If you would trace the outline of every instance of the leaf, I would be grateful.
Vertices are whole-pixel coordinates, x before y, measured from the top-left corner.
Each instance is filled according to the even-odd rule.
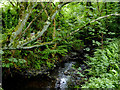
[[[99,47],[101,44],[101,43],[97,41],[96,42],[96,43]]]
[[[86,51],[90,51],[90,48],[85,48]]]
[[[84,75],[79,72],[76,73],[78,74],[82,77],[84,77]]]
[[[18,59],[19,63],[26,63],[26,60],[22,59]]]
[[[80,66],[78,69],[78,70],[82,70]]]
[[[19,61],[15,58],[13,58],[13,62],[17,62],[16,63]]]
[[[4,63],[2,63],[2,67],[5,67],[7,65]]]
[[[1,50],[0,49],[0,54],[4,54],[5,53]]]
[[[13,61],[13,59],[11,58],[7,59],[10,61]]]
[[[10,66],[9,62],[8,64],[7,62],[6,67],[9,68]]]

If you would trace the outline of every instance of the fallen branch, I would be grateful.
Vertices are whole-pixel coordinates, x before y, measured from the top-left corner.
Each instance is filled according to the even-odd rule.
[[[44,42],[46,43],[42,43],[39,45],[29,46],[31,47],[27,46],[29,47],[22,47],[22,49],[28,49],[37,48],[41,46],[53,44],[56,42]]]

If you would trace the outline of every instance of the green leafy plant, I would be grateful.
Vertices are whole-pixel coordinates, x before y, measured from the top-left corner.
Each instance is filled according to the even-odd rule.
[[[87,74],[91,75],[91,77],[88,82],[86,82],[83,86],[82,84],[82,88],[117,88],[119,87],[118,83],[119,77],[119,64],[118,64],[120,61],[120,59],[118,57],[118,52],[120,52],[119,47],[118,49],[119,41],[120,41],[118,38],[116,41],[116,38],[113,42],[109,43],[109,45],[105,48],[103,49],[105,50],[99,49],[97,49],[95,53],[94,51],[94,57],[87,56],[87,58],[90,60],[87,62],[86,63],[92,68],[85,70],[90,72]]]
[[[20,68],[25,68],[24,65],[26,62],[27,61],[23,59],[11,58],[6,59],[8,60],[4,59],[2,61],[2,67],[7,67],[8,68],[16,66],[15,67],[17,68],[22,67]]]
[[[112,81],[106,78],[97,78],[93,77],[88,80],[90,81],[85,84],[86,85],[82,85],[82,88],[115,88],[115,86],[114,86]]]

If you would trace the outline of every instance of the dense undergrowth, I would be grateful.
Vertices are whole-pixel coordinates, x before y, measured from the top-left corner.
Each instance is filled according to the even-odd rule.
[[[89,62],[86,62],[90,68],[92,69],[88,70],[91,77],[86,84],[81,87],[86,88],[100,88],[98,87],[105,88],[118,88],[118,76],[119,62],[118,55],[119,49],[118,51],[119,40],[115,40],[112,38],[117,38],[120,34],[120,17],[115,15],[120,14],[120,2],[71,2],[67,3],[63,2],[49,3],[46,2],[42,3],[20,2],[10,2],[3,4],[2,11],[2,33],[0,33],[0,43],[2,43],[2,48],[0,51],[2,58],[3,76],[6,76],[11,73],[12,68],[19,71],[31,69],[40,70],[44,68],[50,69],[54,67],[56,63],[61,62],[63,57],[68,54],[72,52],[76,52],[82,54],[86,53],[90,53],[91,49],[96,49],[96,50],[93,57],[87,56]],[[115,42],[108,43],[110,38]],[[16,32],[18,32],[16,38],[13,37]],[[30,14],[29,15],[28,19],[24,18],[28,15],[26,13]],[[64,5],[58,10],[58,8],[62,4]],[[112,16],[107,17],[107,15],[112,15],[110,14],[115,14]],[[99,47],[102,49],[97,49],[95,48]],[[26,24],[22,25],[23,21]],[[33,39],[39,36],[36,40]],[[28,12],[30,8],[31,13]],[[56,14],[56,10],[58,13]]]
[[[0,51],[0,54],[2,54],[2,59],[3,67],[6,68],[15,68],[19,70],[22,68],[26,68],[26,69],[30,68],[39,69],[44,66],[46,66],[49,68],[54,67],[54,63],[61,61],[61,57],[62,57],[74,50],[80,52],[82,52],[82,48],[89,52],[91,48],[89,47],[94,46],[99,46],[103,44],[102,42],[108,37],[112,37],[120,35],[119,34],[119,24],[120,18],[115,16],[110,16],[112,17],[102,19],[98,21],[92,23],[88,26],[86,26],[82,28],[81,27],[85,25],[90,21],[102,16],[113,13],[117,13],[119,12],[118,3],[106,3],[100,2],[102,3],[81,2],[77,3],[73,2],[68,4],[61,8],[61,10],[56,16],[55,20],[50,22],[52,23],[51,24],[47,31],[39,38],[35,41],[28,44],[27,47],[46,43],[47,42],[53,41],[55,43],[52,45],[44,45],[40,47],[24,50],[25,49],[6,49],[10,43],[12,34],[17,28],[20,21],[24,15],[26,11],[25,9],[26,9],[28,5],[29,4],[27,2],[19,3],[18,4],[14,6],[10,3],[6,4],[3,5],[2,12],[2,21],[3,25],[2,32],[1,37],[2,35],[2,39],[0,42],[2,45],[3,50]],[[54,3],[49,4],[47,8],[46,7],[47,13],[43,11],[41,15],[39,15],[39,11],[41,13],[43,4],[44,4],[44,6],[48,4],[46,3],[38,3],[38,4],[33,10],[25,25],[23,27],[21,36],[18,36],[14,42],[12,47],[19,47],[23,42],[28,41],[37,36],[33,36],[30,38],[33,33],[37,35],[37,33],[41,31],[43,27],[43,22],[47,21],[47,16],[53,14],[47,9],[52,8],[50,9],[54,11],[54,10],[57,6],[60,3],[52,4]],[[27,30],[25,33],[23,33],[29,25],[34,18],[38,17],[37,18]],[[80,29],[78,28],[81,28],[77,33],[75,33],[72,35],[69,34],[73,33],[76,29]],[[24,12],[21,11],[24,10]],[[98,5],[99,7],[96,6]]]
[[[94,55],[93,57],[87,56],[88,60],[86,63],[87,63],[87,64],[90,68],[85,71],[89,71],[90,72],[86,75],[90,75],[90,78],[88,79],[88,83],[87,81],[83,86],[82,84],[82,88],[119,88],[119,82],[120,84],[119,79],[120,79],[119,76],[120,70],[119,72],[120,68],[119,69],[120,65],[120,56],[119,58],[120,50],[120,39],[113,39],[113,41],[108,44],[110,45],[108,45],[103,49],[96,49],[95,53],[94,51]]]

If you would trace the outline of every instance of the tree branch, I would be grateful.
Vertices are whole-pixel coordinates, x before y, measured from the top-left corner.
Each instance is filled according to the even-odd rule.
[[[45,12],[48,18],[48,14],[46,9],[44,9]],[[44,8],[44,4],[41,2],[42,7]]]
[[[43,35],[46,30],[47,32],[48,27],[50,26],[51,22],[55,17],[56,15],[64,4],[65,3],[60,3],[62,4],[59,4],[57,9],[53,14],[50,19],[50,17],[49,16],[47,21],[46,21],[44,26],[41,32],[38,32],[37,36],[33,36],[36,38],[30,39],[32,40],[25,42],[27,43],[22,44],[22,46],[24,46],[28,44],[28,43],[32,43],[31,42],[36,40]]]
[[[22,37],[28,29],[29,29],[32,24],[43,11],[45,8],[46,10],[46,8],[48,4],[38,13],[38,14],[29,24],[26,29],[22,32]],[[20,39],[19,38],[19,40],[20,40]]]
[[[31,5],[29,3],[27,10],[25,11],[27,11],[24,16],[25,16],[19,23],[16,27],[15,29],[15,33],[14,31],[11,36],[10,43],[8,46],[10,47],[12,43],[13,43],[17,36],[21,34],[22,30],[26,23],[32,11]]]
[[[120,14],[108,14],[110,15],[103,16],[91,21],[91,22],[88,23],[79,29],[76,30],[70,33],[70,36],[82,29],[87,26],[94,22],[107,17],[112,16],[120,16]],[[69,37],[69,36],[68,35],[68,37]]]
[[[52,42],[45,42],[38,45],[29,46],[27,47],[23,47],[11,48],[4,48],[1,50],[15,50],[28,49],[37,48],[41,46],[54,44],[56,43],[54,42],[50,41]]]
[[[110,15],[103,16],[91,21],[90,23],[92,23],[101,19],[111,16],[120,16],[120,14],[108,14]]]

